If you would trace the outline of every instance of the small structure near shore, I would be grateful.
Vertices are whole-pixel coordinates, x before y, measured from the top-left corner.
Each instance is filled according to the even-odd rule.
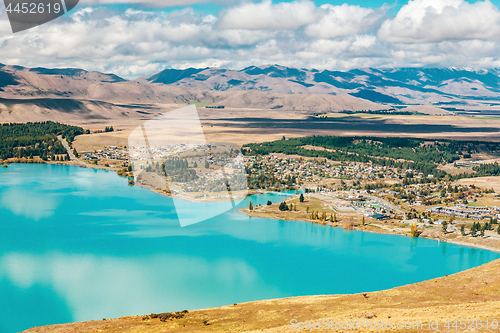
[[[381,220],[389,219],[390,217],[390,216],[383,214],[373,214],[375,215],[371,215],[370,218],[372,218],[376,219],[380,221]]]

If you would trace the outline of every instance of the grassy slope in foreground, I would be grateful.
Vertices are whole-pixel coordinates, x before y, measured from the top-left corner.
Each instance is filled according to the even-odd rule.
[[[480,319],[484,322],[488,319],[500,319],[500,259],[484,265],[448,276],[384,291],[363,294],[301,297],[251,302],[210,309],[191,311],[183,318],[161,323],[158,319],[145,319],[141,316],[34,328],[27,332],[154,332],[250,332],[254,331],[265,332],[282,332],[299,331],[290,329],[290,320],[294,318],[301,322],[329,319],[340,322],[351,320],[364,319],[373,323],[382,321],[396,324],[400,322],[424,322],[423,328],[398,330],[406,332],[450,332],[444,325],[446,319]],[[439,320],[439,330],[431,330],[426,326],[429,320]],[[500,328],[491,329],[482,328],[479,332],[499,332]],[[362,328],[355,332],[371,331]],[[347,331],[334,329],[327,332]],[[361,270],[359,274],[370,274]],[[386,329],[378,331],[391,331]]]

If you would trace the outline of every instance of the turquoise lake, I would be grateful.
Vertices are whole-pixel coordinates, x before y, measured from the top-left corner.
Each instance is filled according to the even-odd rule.
[[[17,332],[34,326],[133,315],[212,307],[255,300],[305,295],[369,292],[421,281],[461,271],[500,258],[499,253],[424,239],[352,231],[304,222],[251,218],[234,209],[204,222],[181,228],[171,199],[141,188],[128,186],[126,180],[111,172],[67,166],[19,164],[0,169],[0,333]],[[285,194],[266,194],[248,197],[238,208],[247,207],[249,199],[255,204],[280,201]],[[202,204],[187,203],[185,208],[196,214],[204,214],[218,203]]]

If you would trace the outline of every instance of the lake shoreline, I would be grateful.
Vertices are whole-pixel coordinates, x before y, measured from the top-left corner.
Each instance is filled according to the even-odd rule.
[[[460,240],[462,241],[441,237],[430,237],[425,234],[421,234],[419,237],[458,245],[471,247],[485,250],[500,253],[500,242],[497,242],[496,246],[483,245],[468,241]],[[121,168],[115,168],[89,164],[83,165],[73,161],[60,162],[56,161],[50,161],[43,163],[14,162],[6,160],[9,164],[44,164],[53,165],[72,166],[110,171],[117,171]],[[274,219],[277,220],[285,220],[305,222],[343,228],[343,227],[330,222],[323,222],[316,220],[310,220],[295,218],[288,216],[286,218],[274,216],[270,214],[261,215],[255,214],[256,212],[251,213],[247,208],[237,210],[249,216]],[[352,230],[381,234],[396,235],[412,237],[402,232],[390,232],[389,230],[382,228],[377,223],[368,223],[364,226],[367,227],[374,226],[378,230],[362,228],[356,227]],[[293,196],[293,194],[283,192],[279,192],[260,190],[249,190],[247,196],[274,193],[281,195]],[[134,186],[138,186],[161,195],[171,198],[173,197],[171,193],[160,190],[152,189],[154,188],[141,184],[134,184]],[[224,200],[198,200],[187,197],[178,197],[178,198],[192,202],[199,203],[204,203],[219,202]],[[127,178],[119,175],[117,175],[122,178]]]
[[[471,247],[485,250],[500,253],[500,242],[497,242],[494,246],[479,244],[469,241],[469,237],[464,240],[456,240],[443,237],[430,237],[426,234],[421,234],[419,237],[458,245]],[[278,220],[285,220],[305,222],[343,228],[344,227],[330,222],[323,222],[316,220],[310,220],[286,216],[286,218],[273,216],[272,214],[266,214],[260,215],[255,212],[250,212],[247,207],[237,210],[240,212],[253,217],[268,218]],[[68,161],[64,162],[56,161],[47,161],[43,163],[37,162],[32,163],[4,160],[9,164],[41,164],[54,165],[71,166],[110,171],[117,171],[121,168],[116,168],[87,164],[83,165],[74,161]],[[368,223],[364,226],[367,227],[374,226],[377,230],[365,228],[361,229],[356,225],[353,230],[381,234],[396,235],[412,237],[402,232],[390,232],[389,230],[382,228],[377,223]],[[247,196],[263,194],[275,193],[280,195],[293,196],[293,194],[284,192],[279,192],[260,190],[249,190]],[[161,195],[171,198],[173,197],[171,193],[160,190],[157,190],[142,184],[134,184],[134,186],[138,186]],[[225,200],[198,200],[187,197],[178,197],[178,198],[192,202],[199,203],[208,203],[224,201]],[[126,178],[126,176],[117,175],[122,178]]]
[[[371,223],[367,223],[364,227],[366,228],[359,228],[358,226],[350,227],[345,227],[342,225],[336,225],[331,222],[315,220],[309,220],[298,218],[293,218],[293,216],[287,215],[286,218],[264,213],[260,215],[259,212],[254,211],[250,212],[248,208],[238,209],[239,212],[251,217],[275,219],[273,220],[296,221],[310,223],[328,226],[336,228],[340,228],[365,232],[380,234],[404,236],[405,237],[413,237],[403,232],[392,232],[388,229],[382,228],[377,224]],[[433,234],[422,234],[417,238],[423,238],[440,242],[444,242],[462,246],[470,247],[500,253],[500,242],[497,241],[494,246],[479,244],[473,242],[453,239],[442,237],[428,237]],[[367,229],[370,227],[378,228],[376,229]],[[464,239],[469,239],[469,237]]]

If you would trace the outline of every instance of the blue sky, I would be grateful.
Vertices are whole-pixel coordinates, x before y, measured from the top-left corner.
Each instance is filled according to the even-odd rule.
[[[81,0],[79,5],[70,13],[45,25],[12,35],[4,9],[0,10],[0,62],[31,67],[74,67],[113,73],[129,78],[152,74],[165,68],[218,67],[238,69],[253,65],[278,64],[295,67],[340,70],[365,67],[460,67],[484,69],[500,66],[500,1],[430,0],[415,0],[391,2],[358,0],[354,1],[296,0],[222,0],[209,2],[205,0]]]
[[[341,0],[312,0],[318,6],[324,5],[324,4],[339,5],[346,3],[363,7],[372,8],[380,7],[386,5],[390,6],[392,10],[398,11],[407,1],[395,1],[373,0],[362,0],[348,1],[348,2]],[[228,2],[214,1],[195,3],[188,6],[195,9],[207,13],[214,14],[227,7]],[[187,7],[187,6],[179,6],[165,7],[157,6],[146,3],[139,4],[135,3],[132,4],[128,3],[118,3],[120,4],[107,5],[111,7],[131,8],[129,7],[139,8],[145,10],[156,10],[169,11],[176,10]],[[287,0],[283,1],[275,0],[271,2],[275,4],[283,2],[294,2],[294,0]],[[500,6],[500,0],[489,0],[498,7]],[[469,3],[473,3],[476,1],[465,0]]]

